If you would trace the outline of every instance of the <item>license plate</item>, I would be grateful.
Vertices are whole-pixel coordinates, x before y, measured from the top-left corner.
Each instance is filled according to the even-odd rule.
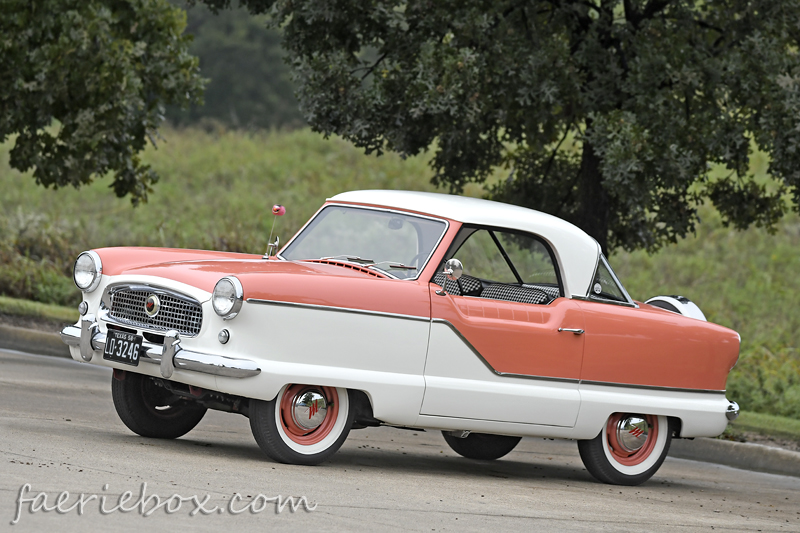
[[[103,359],[126,364],[134,366],[138,366],[140,351],[142,347],[142,336],[117,330],[109,329],[107,334],[105,347],[103,354]]]

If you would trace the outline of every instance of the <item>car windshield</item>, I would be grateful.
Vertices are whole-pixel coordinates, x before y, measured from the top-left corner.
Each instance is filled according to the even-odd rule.
[[[279,254],[282,259],[293,260],[334,259],[356,263],[385,272],[391,276],[402,279],[416,279],[447,228],[447,224],[443,221],[391,211],[347,206],[326,206],[314,218]]]

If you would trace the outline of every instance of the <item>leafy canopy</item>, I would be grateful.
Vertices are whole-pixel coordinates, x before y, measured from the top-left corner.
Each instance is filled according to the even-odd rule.
[[[513,170],[509,179],[491,189],[491,196],[542,210],[573,221],[597,239],[606,250],[618,247],[655,249],[695,230],[697,204],[707,198],[720,210],[726,222],[742,229],[752,224],[771,227],[786,211],[786,194],[796,210],[800,202],[800,63],[798,56],[800,1],[796,0],[384,0],[240,0],[253,13],[271,13],[272,22],[284,29],[284,42],[299,85],[298,94],[305,117],[316,131],[343,136],[369,152],[392,150],[409,155],[432,148],[435,181],[459,192],[467,182],[484,180],[501,164]],[[760,183],[747,171],[753,145],[769,154],[772,184]],[[213,10],[227,8],[231,0],[204,0]],[[709,171],[712,164],[722,164],[728,174],[712,178]]]
[[[305,126],[296,100],[289,66],[284,63],[280,31],[266,27],[266,15],[252,16],[245,9],[231,9],[215,15],[206,6],[197,5],[187,9],[187,26],[185,32],[193,36],[188,52],[198,57],[201,74],[209,79],[204,91],[203,105],[193,105],[186,111],[173,106],[168,107],[166,115],[168,121],[177,126],[198,126],[211,130],[220,127],[254,129],[263,129]],[[175,6],[187,6],[183,0],[170,0]]]
[[[0,18],[0,120],[0,143],[10,136],[17,136],[9,158],[11,166],[22,171],[34,168],[33,175],[39,185],[58,187],[87,184],[96,176],[113,173],[113,189],[118,196],[130,195],[134,204],[145,199],[157,176],[150,167],[141,163],[138,155],[149,137],[153,143],[167,104],[187,104],[200,98],[203,82],[199,75],[197,61],[187,51],[189,38],[182,35],[185,24],[185,12],[170,6],[166,0],[5,0]]]

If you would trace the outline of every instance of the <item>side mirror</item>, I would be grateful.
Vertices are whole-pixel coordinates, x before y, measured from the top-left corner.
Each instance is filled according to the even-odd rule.
[[[444,266],[444,272],[448,279],[455,281],[459,279],[463,274],[463,265],[458,259],[452,258],[447,261]]]
[[[463,265],[458,259],[452,258],[447,261],[444,266],[443,272],[448,280],[457,281],[463,274]],[[437,290],[435,294],[443,296],[446,295],[446,280],[441,290]]]

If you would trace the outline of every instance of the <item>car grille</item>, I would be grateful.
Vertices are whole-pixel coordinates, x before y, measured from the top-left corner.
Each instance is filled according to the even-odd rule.
[[[157,290],[142,290],[123,288],[111,293],[111,308],[108,316],[123,323],[146,329],[165,331],[175,330],[184,335],[195,336],[199,334],[202,324],[202,309],[200,304],[187,298],[179,298]],[[160,310],[157,316],[153,317],[148,316],[145,311],[145,300],[152,294],[156,294],[160,301]]]

